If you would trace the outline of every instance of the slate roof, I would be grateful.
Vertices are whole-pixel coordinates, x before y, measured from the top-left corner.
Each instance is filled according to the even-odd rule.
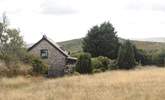
[[[71,58],[67,51],[62,49],[60,46],[51,39],[49,38],[45,35],[43,35],[43,38],[36,43],[30,47],[28,48],[28,52],[29,51],[36,46],[43,40],[45,40],[55,48],[59,51],[65,56],[69,58]]]

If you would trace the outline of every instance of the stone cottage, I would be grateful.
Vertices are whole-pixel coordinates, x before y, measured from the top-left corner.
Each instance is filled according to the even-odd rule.
[[[41,58],[44,62],[48,64],[48,76],[63,76],[67,70],[68,71],[70,69],[69,66],[71,66],[75,64],[77,59],[73,57],[72,58],[66,50],[65,50],[52,40],[50,39],[45,35],[44,34],[41,40],[40,40],[32,46],[29,49],[28,47],[28,52],[32,54]]]

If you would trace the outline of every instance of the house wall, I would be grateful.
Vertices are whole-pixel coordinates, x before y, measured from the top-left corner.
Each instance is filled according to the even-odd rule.
[[[49,69],[48,74],[50,76],[62,76],[64,74],[63,70],[65,66],[66,62],[66,57],[59,51],[50,44],[45,40],[42,40],[41,42],[34,47],[29,51],[30,53],[35,55],[39,57],[40,57],[40,50],[43,49],[47,49],[48,51],[48,59],[43,59],[43,61],[49,65]]]

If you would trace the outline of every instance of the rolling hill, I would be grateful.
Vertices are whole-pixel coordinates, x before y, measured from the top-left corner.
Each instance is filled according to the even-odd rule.
[[[135,44],[137,48],[142,49],[148,51],[158,51],[162,49],[165,49],[165,43],[161,42],[155,42],[143,41],[131,40],[133,44]],[[66,50],[70,51],[72,55],[76,55],[78,53],[83,52],[82,47],[82,40],[83,42],[82,38],[80,39],[75,39],[67,41],[60,42],[57,44],[59,44],[65,48]],[[125,39],[120,38],[119,41],[121,42],[125,41]]]
[[[82,41],[84,41],[80,38],[81,39],[75,39],[67,41],[59,42],[58,43],[59,45],[64,47],[68,52],[69,50],[71,54],[74,55],[78,53],[81,53],[83,51],[82,48]]]
[[[157,42],[165,42],[165,37],[155,37],[151,38],[145,38],[139,39],[137,40],[144,41]]]

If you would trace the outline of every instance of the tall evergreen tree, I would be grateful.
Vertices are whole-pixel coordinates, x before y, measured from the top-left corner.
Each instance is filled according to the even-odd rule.
[[[93,27],[88,31],[87,35],[84,39],[83,46],[83,50],[86,52],[90,53],[93,56],[91,57],[103,56],[110,57],[108,58],[114,59],[118,56],[117,55],[119,45],[118,38],[116,34],[117,33],[114,28],[112,24],[109,22],[105,22],[103,23],[99,26],[97,26],[97,25]]]
[[[136,64],[135,55],[134,49],[133,46],[129,40],[128,40],[120,47],[117,60],[117,64],[120,70],[121,69],[129,69],[134,68]]]
[[[92,69],[91,60],[91,55],[88,53],[84,53],[80,55],[78,59],[78,62],[76,66],[76,71],[83,74],[90,73],[92,73]]]

